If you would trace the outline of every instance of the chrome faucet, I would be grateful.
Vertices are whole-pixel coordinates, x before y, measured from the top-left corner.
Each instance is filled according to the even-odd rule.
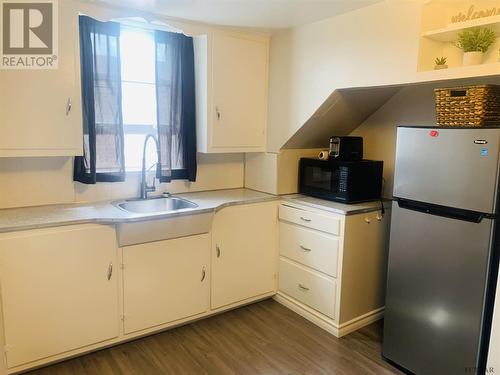
[[[153,179],[153,186],[148,186],[146,179],[146,172],[155,166],[157,171],[161,170],[161,165],[160,150],[158,138],[154,135],[148,134],[145,139],[143,148],[142,163],[141,177],[140,194],[141,199],[148,199],[148,193],[156,191],[155,183],[155,179]],[[156,148],[157,156],[157,162],[150,167],[150,168],[146,170],[146,154],[148,142],[150,138],[154,139]]]

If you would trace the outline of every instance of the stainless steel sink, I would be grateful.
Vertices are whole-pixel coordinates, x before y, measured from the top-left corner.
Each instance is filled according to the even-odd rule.
[[[142,214],[153,213],[167,212],[198,207],[198,205],[190,201],[174,197],[161,197],[157,198],[143,199],[125,201],[115,204],[121,209],[133,213],[138,213]]]

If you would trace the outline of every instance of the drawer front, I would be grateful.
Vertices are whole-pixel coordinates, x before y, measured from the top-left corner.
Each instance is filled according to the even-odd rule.
[[[284,293],[294,298],[300,302],[335,320],[335,306],[336,284],[334,280],[309,270],[301,266],[292,263],[286,259],[280,258],[279,281],[279,290]]]
[[[280,254],[295,261],[319,271],[327,274],[333,277],[337,277],[337,268],[339,245],[339,238],[330,235],[297,226],[284,222],[280,222]]]
[[[307,227],[329,233],[335,235],[340,235],[340,227],[341,219],[333,215],[325,215],[281,204],[279,210],[279,219],[287,221]]]

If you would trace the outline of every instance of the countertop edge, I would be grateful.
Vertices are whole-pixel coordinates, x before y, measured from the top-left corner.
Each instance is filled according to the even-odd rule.
[[[154,220],[168,219],[182,216],[202,214],[212,212],[216,212],[226,207],[248,204],[262,203],[282,200],[280,196],[268,194],[265,196],[250,198],[230,199],[226,202],[219,203],[212,205],[209,204],[205,207],[200,207],[167,213],[157,214],[146,214],[142,215],[136,214],[128,214],[112,204],[117,200],[102,202],[98,202],[94,205],[88,203],[69,205],[74,209],[86,207],[105,207],[116,212],[117,217],[110,217],[105,215],[85,218],[78,217],[59,220],[53,220],[47,219],[47,222],[32,224],[18,224],[0,226],[0,233],[11,233],[23,231],[86,224],[115,225],[125,223],[131,223]],[[180,193],[178,194],[173,194],[173,196],[189,199],[189,193]],[[28,210],[34,207],[25,207],[23,208],[16,208],[12,210]],[[254,191],[250,189],[227,189],[230,190],[243,190]],[[54,206],[50,205],[47,209],[54,209]],[[68,205],[60,205],[61,210]],[[198,202],[201,199],[191,199]]]
[[[172,196],[190,200],[199,206],[196,208],[158,214],[131,214],[115,206],[116,200],[68,205],[55,205],[7,209],[13,215],[20,215],[19,223],[0,225],[0,233],[10,233],[30,230],[87,224],[114,225],[146,221],[167,219],[184,216],[202,214],[211,212],[215,213],[227,207],[239,205],[252,204],[279,201],[335,214],[347,216],[377,211],[381,209],[380,205],[376,206],[355,208],[355,205],[343,205],[354,207],[350,209],[337,208],[319,203],[307,202],[297,198],[298,194],[288,195],[274,195],[244,188],[189,193],[179,193]],[[64,218],[55,217],[51,219],[51,215],[56,216],[56,212],[62,215],[63,209],[72,209],[76,212],[70,212]],[[34,210],[39,215],[30,220],[30,210]],[[44,209],[47,210],[47,218],[44,223]],[[96,212],[85,213],[85,209],[90,209]],[[385,201],[386,210],[390,208]],[[226,192],[227,198],[223,197]],[[256,194],[252,198],[251,194]],[[81,208],[81,213],[77,212]],[[26,224],[21,223],[25,220]],[[22,215],[20,213],[26,210]],[[0,210],[1,215],[3,210]]]

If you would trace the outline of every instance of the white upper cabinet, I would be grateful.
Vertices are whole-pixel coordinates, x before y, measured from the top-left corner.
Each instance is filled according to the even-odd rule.
[[[59,1],[58,24],[59,29],[58,36],[59,43],[58,60],[58,69],[50,70],[0,70],[0,157],[45,156],[70,156],[82,154],[82,125],[78,55],[78,13],[63,1]]]
[[[205,153],[254,152],[265,151],[266,143],[267,113],[268,81],[268,58],[269,42],[268,38],[258,35],[230,32],[216,31],[207,35],[195,37],[196,92],[197,110],[197,129],[198,151]]]

